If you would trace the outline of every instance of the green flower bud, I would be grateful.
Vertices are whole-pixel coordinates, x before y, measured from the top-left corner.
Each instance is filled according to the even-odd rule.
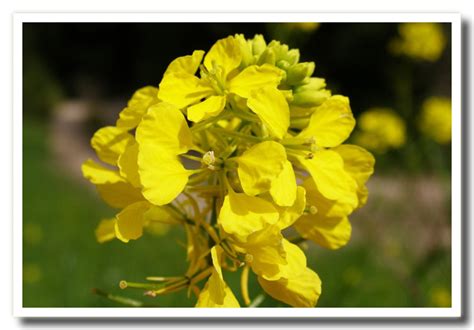
[[[310,90],[318,90],[323,89],[327,86],[326,85],[325,79],[316,77],[310,77],[310,78],[303,80],[305,81],[293,90],[296,92],[300,92]]]
[[[263,36],[258,34],[257,35],[256,34],[251,42],[252,50],[252,54],[255,55],[260,56],[265,50],[267,46]]]
[[[309,90],[297,92],[293,93],[293,99],[292,104],[299,106],[308,107],[318,106],[322,104],[325,100],[331,96],[331,92],[328,90],[322,89],[324,90]]]
[[[276,63],[276,66],[285,71],[289,69],[290,68],[290,64],[286,61],[285,60],[281,60]]]
[[[275,54],[273,50],[269,48],[267,48],[260,56],[257,62],[258,65],[262,65],[266,63],[268,64],[275,65],[276,59],[276,58]]]
[[[267,49],[271,49],[274,52],[276,61],[282,60],[286,60],[287,55],[288,51],[289,50],[287,45],[281,43],[276,41],[273,41],[268,45]]]
[[[242,62],[241,60],[240,68],[242,69],[250,65],[254,64],[254,58],[252,52],[252,45],[250,41],[245,39],[244,35],[240,34],[235,34],[235,38],[239,43],[240,48],[242,57]]]
[[[300,57],[300,53],[298,49],[292,49],[288,51],[286,55],[286,59],[289,63],[293,65],[299,62]]]
[[[314,62],[305,62],[303,63],[299,63],[290,67],[287,71],[287,78],[286,83],[290,85],[294,85],[303,81],[303,79],[312,75],[314,71],[315,67],[315,66]]]

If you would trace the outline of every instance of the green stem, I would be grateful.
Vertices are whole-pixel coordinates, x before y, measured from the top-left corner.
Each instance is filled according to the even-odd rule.
[[[223,135],[227,135],[227,136],[241,139],[253,142],[262,142],[266,140],[267,139],[257,137],[255,136],[245,134],[238,132],[228,130],[221,128],[213,128],[212,131]]]
[[[95,288],[94,287],[93,292],[93,293],[103,297],[114,302],[127,306],[134,307],[161,307],[158,305],[152,305],[144,303],[144,302],[116,295],[113,295],[99,289]]]
[[[230,109],[230,112],[234,115],[244,120],[252,122],[260,122],[260,121],[259,117],[249,112],[241,111],[233,109]]]
[[[190,129],[193,133],[198,132],[211,126],[216,122],[220,120],[225,119],[233,115],[231,114],[233,113],[226,112],[222,112],[220,115],[210,118],[204,121],[198,123],[192,126]]]
[[[181,157],[187,158],[187,159],[199,162],[203,161],[202,160],[202,158],[200,157],[198,157],[186,154],[182,154]]]

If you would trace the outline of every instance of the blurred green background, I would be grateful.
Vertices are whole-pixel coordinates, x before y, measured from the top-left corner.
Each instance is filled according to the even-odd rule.
[[[165,236],[144,235],[140,240],[125,244],[118,241],[102,244],[96,243],[94,231],[100,219],[113,216],[115,212],[100,201],[94,187],[81,177],[80,164],[93,154],[88,141],[96,129],[113,123],[133,91],[145,85],[157,85],[168,63],[176,57],[189,54],[195,49],[208,49],[219,38],[240,32],[250,39],[256,33],[263,34],[267,42],[276,39],[300,49],[303,60],[316,62],[315,76],[324,77],[333,93],[349,96],[358,124],[350,142],[363,144],[373,151],[377,161],[375,174],[369,182],[369,203],[352,216],[353,236],[350,244],[337,251],[326,250],[310,243],[304,243],[309,264],[321,277],[324,286],[318,307],[446,307],[451,305],[451,277],[450,174],[451,168],[450,123],[451,69],[449,24],[407,25],[389,23],[257,24],[163,24],[27,23],[23,30],[23,307],[93,307],[122,305],[93,293],[93,287],[114,294],[135,298],[155,306],[194,306],[194,296],[189,300],[184,292],[153,298],[143,296],[143,291],[119,290],[119,280],[143,281],[146,276],[172,276],[181,274],[186,270],[185,251],[176,241],[186,241],[183,233],[175,229]],[[229,286],[238,288],[238,274],[225,274]],[[260,293],[255,278],[251,278],[251,297]],[[283,306],[267,296],[261,306]],[[239,299],[241,293],[233,289]]]

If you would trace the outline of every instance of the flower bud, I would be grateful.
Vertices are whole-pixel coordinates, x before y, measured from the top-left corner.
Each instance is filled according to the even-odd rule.
[[[309,107],[318,106],[322,104],[325,100],[331,96],[330,90],[307,90],[300,92],[295,92],[293,95],[293,99],[292,104],[298,106]]]
[[[237,34],[236,33],[235,38],[238,42],[240,47],[242,59],[240,67],[244,68],[254,63],[254,58],[252,52],[252,45],[250,40],[246,40],[243,34]]]
[[[299,50],[297,49],[292,49],[288,51],[286,55],[286,60],[292,65],[293,65],[299,62],[300,56]]]
[[[275,53],[273,49],[267,48],[260,56],[257,62],[258,65],[268,64],[275,65],[276,59]]]
[[[276,63],[276,66],[285,71],[289,69],[290,68],[290,64],[286,61],[285,60],[281,60]]]
[[[263,36],[258,34],[257,35],[256,34],[251,42],[252,47],[252,51],[253,55],[259,56],[263,53],[266,48],[266,43]]]
[[[294,85],[300,82],[305,78],[310,76],[314,73],[315,66],[314,62],[306,62],[302,63],[299,63],[290,67],[287,71],[287,78],[286,82],[290,85]]]
[[[295,88],[295,92],[297,92],[309,90],[318,90],[323,89],[327,86],[326,85],[325,79],[316,77],[312,77],[305,80],[304,83]]]

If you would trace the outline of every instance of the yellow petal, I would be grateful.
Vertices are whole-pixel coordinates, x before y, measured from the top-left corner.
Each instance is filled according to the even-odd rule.
[[[174,214],[170,212],[168,208],[161,206],[152,206],[145,212],[144,216],[145,222],[154,222],[171,225],[180,224],[180,221],[176,218]]]
[[[124,151],[128,145],[134,142],[133,136],[126,131],[122,128],[112,126],[108,126],[100,129],[95,133],[91,140],[91,144],[93,148],[96,152],[99,158],[106,163],[113,165],[116,165],[117,161],[119,157]]]
[[[116,123],[116,126],[121,128],[128,129],[132,129],[136,127],[139,123],[146,112],[150,106],[159,102],[158,97],[158,88],[151,86],[146,86],[136,91],[128,102],[127,107],[122,110]]]
[[[97,163],[91,159],[89,159],[83,163],[81,168],[84,177],[94,184],[103,184],[110,183],[125,182],[126,180],[120,175],[119,171],[110,169],[103,166]]]
[[[306,258],[303,251],[297,246],[282,237],[280,230],[277,226],[269,226],[269,227],[248,237],[248,241],[244,243],[236,242],[238,246],[242,247],[247,254],[246,259],[248,259],[253,271],[258,275],[268,280],[277,280],[281,278],[287,278],[293,275],[303,272],[306,267]]]
[[[112,207],[117,208],[124,208],[129,205],[138,201],[143,201],[144,199],[141,193],[140,189],[133,187],[131,184],[123,182],[119,182],[111,184],[102,184],[96,185],[98,192],[101,197],[106,203]]]
[[[142,236],[143,232],[144,217],[143,216],[145,212],[149,209],[150,205],[147,201],[143,201],[132,204],[128,206],[124,209],[116,216],[115,231],[117,238],[126,243],[130,240],[135,240]]]
[[[138,163],[140,178],[143,188],[142,192],[144,197],[153,204],[158,205],[162,205],[167,204],[174,200],[183,190],[187,183],[189,175],[193,173],[185,169],[177,157],[169,154],[161,149],[153,145],[139,145]]]
[[[202,99],[215,94],[213,88],[202,80],[191,74],[183,72],[180,73],[174,72],[164,76],[159,86],[158,98],[163,101],[172,104],[181,109],[198,102]]]
[[[356,193],[357,185],[356,183],[344,169],[344,164],[340,155],[334,151],[328,150],[320,150],[313,153],[313,159],[307,159],[301,156],[298,159],[299,163],[309,172],[319,192],[328,199],[335,200],[344,199],[355,208],[358,202]]]
[[[159,222],[146,222],[146,219],[143,226],[144,228],[149,233],[154,236],[163,236],[167,234],[170,231],[171,227],[169,224],[167,224]]]
[[[135,187],[139,188],[141,187],[137,164],[138,158],[138,143],[133,144],[128,146],[125,150],[120,156],[117,163],[121,176],[123,177]]]
[[[261,277],[258,277],[258,281],[266,293],[272,297],[289,305],[295,307],[313,307],[316,305],[321,293],[321,281],[319,277],[315,272],[308,268],[306,268],[304,272],[286,279],[282,279],[275,281],[269,281]]]
[[[271,135],[279,139],[282,139],[288,130],[290,119],[289,106],[283,94],[277,89],[273,87],[263,87],[265,88],[256,89],[251,92],[247,104],[250,109],[257,115],[268,129]]]
[[[270,190],[272,185],[272,181],[276,179],[284,169],[285,162],[287,161],[284,147],[279,143],[272,141],[266,141],[255,145],[250,148],[237,158],[238,166],[238,173],[241,184],[244,191],[247,195],[253,196]]]
[[[270,194],[277,205],[282,206],[290,206],[294,204],[296,198],[297,190],[297,185],[295,176],[293,168],[291,162],[285,161],[283,169],[277,177],[272,181],[270,190]]]
[[[187,112],[187,116],[190,121],[197,122],[213,117],[221,113],[225,106],[226,102],[226,96],[211,96],[204,101],[195,105],[188,107]]]
[[[166,70],[164,75],[172,73],[187,73],[193,75],[195,74],[201,62],[204,55],[204,51],[200,50],[195,50],[192,55],[188,55],[177,58],[170,63]]]
[[[252,65],[246,68],[236,76],[234,77],[228,82],[227,87],[230,92],[238,95],[244,98],[250,98],[252,90],[255,90],[267,87],[276,89],[280,82],[283,76],[283,71],[272,65],[265,64],[261,66]]]
[[[212,274],[209,279],[204,288],[200,293],[196,307],[240,307],[239,303],[230,289],[227,285],[224,280],[221,265],[223,256],[223,249],[219,246],[215,246],[211,248],[211,256],[214,268]]]
[[[317,214],[313,215],[304,215],[293,225],[301,235],[303,237],[311,240],[323,247],[330,249],[337,249],[347,244],[351,236],[351,225],[347,217],[339,218],[329,218]]]
[[[335,200],[329,199],[323,196],[320,192],[311,178],[307,178],[303,183],[307,193],[306,195],[308,208],[315,207],[319,215],[327,217],[335,217],[339,218],[348,216],[353,212],[357,205],[354,203],[354,199],[352,194],[348,194],[342,195],[339,199]]]
[[[98,226],[95,231],[95,235],[97,240],[99,243],[103,243],[111,240],[115,238],[115,225],[116,219],[114,218],[112,219],[105,219],[101,220]]]
[[[356,181],[358,188],[357,192],[359,200],[359,207],[363,206],[367,199],[368,192],[365,185],[369,178],[374,172],[375,159],[371,153],[360,147],[355,145],[349,145],[343,144],[332,150],[336,151],[343,159],[344,163],[344,170],[351,175],[352,178]]]
[[[241,247],[246,254],[246,260],[248,260],[253,272],[261,276],[265,276],[267,278],[273,278],[281,276],[279,265],[287,264],[286,255],[283,243],[283,237],[278,226],[267,226],[267,227],[248,236],[247,242],[235,242],[235,244]]]
[[[233,234],[245,240],[247,236],[262,229],[267,225],[277,223],[279,216],[279,214],[273,205],[269,202],[261,198],[248,196],[243,193],[236,193],[230,190],[227,196],[226,196],[218,218],[218,223],[222,226],[223,230],[229,234]]]
[[[151,107],[148,112],[143,118],[136,130],[136,139],[139,145],[140,154],[142,147],[151,147],[159,148],[165,152],[175,155],[185,153],[193,146],[192,138],[192,134],[182,113],[173,105],[165,103],[160,103]]]
[[[280,214],[280,218],[277,224],[278,228],[282,230],[291,226],[303,213],[305,209],[306,205],[306,191],[304,187],[298,186],[295,200],[292,206],[288,207],[276,207]]]
[[[292,243],[285,239],[282,240],[283,246],[286,255],[285,259],[287,263],[279,265],[280,270],[277,276],[273,277],[273,279],[284,278],[289,278],[298,274],[302,273],[306,268],[307,263],[305,254],[298,246]],[[262,276],[267,280],[271,280],[271,278],[266,276]]]
[[[323,147],[334,147],[339,145],[348,138],[355,125],[355,120],[352,114],[349,104],[349,100],[345,97],[339,95],[335,95],[326,100],[322,105],[316,108],[311,117],[309,124],[297,137],[300,138],[314,138],[316,145]]]
[[[210,277],[208,281],[199,295],[197,303],[195,307],[208,308],[239,308],[240,305],[232,291],[227,285],[225,285],[223,301],[219,302],[220,295],[216,294],[214,288],[216,283],[221,281],[219,277],[214,273]]]
[[[225,295],[225,289],[226,285],[224,281],[221,265],[223,249],[219,246],[215,246],[211,248],[211,256],[214,268],[213,275],[218,278],[214,281],[209,281],[209,288],[214,295],[214,299],[218,305],[224,304],[223,303]]]
[[[211,48],[204,58],[204,65],[209,71],[213,71],[215,69],[215,65],[219,66],[223,71],[223,76],[226,77],[229,73],[240,65],[241,59],[241,54],[240,47],[238,41],[232,36],[226,37],[228,38],[218,40]]]

